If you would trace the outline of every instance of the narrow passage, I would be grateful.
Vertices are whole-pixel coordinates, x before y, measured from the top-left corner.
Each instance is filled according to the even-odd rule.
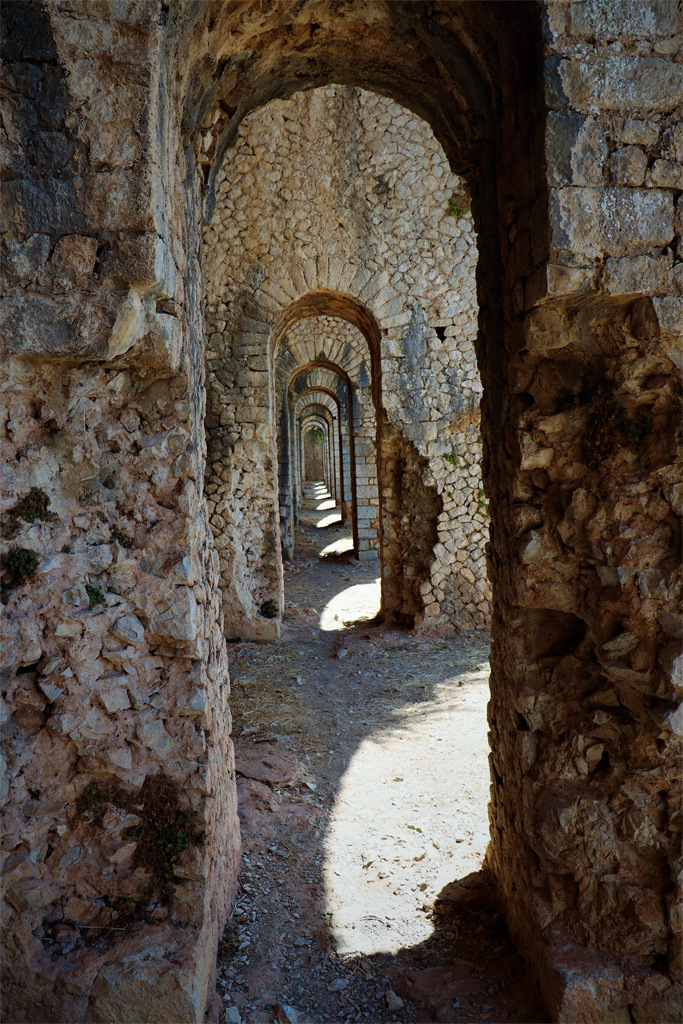
[[[353,560],[352,537],[323,484],[308,483],[296,535],[295,560],[286,564],[286,620],[283,641],[276,645],[240,642],[230,645],[233,716],[244,861],[237,901],[220,946],[218,988],[225,1020],[257,1022],[396,1021],[541,1021],[545,1018],[525,977],[525,967],[509,941],[483,861],[487,840],[488,769],[487,764],[488,637],[481,635],[428,638],[371,623],[379,608],[379,563]]]

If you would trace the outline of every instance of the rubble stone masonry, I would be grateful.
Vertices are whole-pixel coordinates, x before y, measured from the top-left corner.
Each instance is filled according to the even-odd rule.
[[[513,938],[536,971],[555,1021],[670,1021],[681,1017],[683,930],[681,911],[681,466],[683,73],[680,5],[666,0],[489,3],[318,0],[196,4],[151,0],[20,0],[3,5],[2,126],[0,130],[2,589],[0,621],[3,715],[3,1014],[9,1021],[204,1021],[217,941],[228,911],[239,859],[223,608],[263,632],[255,601],[282,599],[278,456],[277,362],[301,322],[327,316],[350,324],[363,336],[367,377],[348,384],[373,396],[384,612],[405,622],[475,623],[484,612],[469,596],[484,578],[464,542],[486,545],[492,590],[490,866],[495,873]],[[190,838],[165,865],[142,855],[163,821]],[[464,182],[472,197],[471,218],[445,216],[450,196]],[[478,486],[479,432],[489,521],[470,505]],[[129,930],[131,900],[148,899],[146,918]],[[163,879],[171,878],[177,897],[163,903]],[[113,924],[102,942],[82,937]]]
[[[330,362],[346,370],[360,405],[355,446],[359,556],[365,557],[378,548],[378,509],[364,500],[377,490],[377,439],[380,408],[414,447],[405,449],[421,482],[436,488],[440,501],[428,502],[436,546],[429,550],[414,546],[419,589],[387,604],[411,558],[388,558],[396,527],[387,520],[383,579],[385,612],[437,626],[454,625],[467,629],[490,623],[490,589],[486,576],[487,511],[481,482],[478,420],[481,389],[473,343],[477,331],[476,244],[467,194],[428,125],[391,100],[357,89],[332,86],[268,105],[241,123],[239,136],[218,177],[216,213],[206,235],[207,326],[210,333],[208,392],[209,459],[220,498],[215,505],[216,540],[226,565],[223,585],[226,620],[235,634],[273,628],[257,618],[262,601],[279,596],[279,577],[263,568],[253,577],[253,599],[248,603],[243,575],[231,586],[236,547],[245,549],[254,565],[263,565],[278,545],[272,493],[263,501],[261,473],[254,473],[252,488],[241,485],[239,502],[217,481],[234,460],[233,444],[262,452],[262,465],[273,466],[271,439],[276,432],[287,372],[308,361]],[[335,291],[366,300],[383,332],[377,372],[382,382],[373,405],[372,359],[365,337],[350,323],[321,316],[294,323],[281,340],[270,367],[267,336],[238,334],[245,303],[258,302],[261,289],[293,299],[312,290],[305,269],[316,264],[317,286],[335,284]],[[401,530],[401,545],[408,550],[424,525],[422,513],[409,531]],[[318,278],[316,260],[333,261],[326,282]],[[274,408],[268,408],[269,372],[277,375]],[[392,487],[390,470],[378,493]],[[253,512],[255,505],[263,510],[257,524]]]

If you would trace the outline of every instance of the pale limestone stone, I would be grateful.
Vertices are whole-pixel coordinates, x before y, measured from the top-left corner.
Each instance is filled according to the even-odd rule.
[[[637,146],[626,146],[615,151],[610,157],[609,166],[614,183],[635,186],[643,185],[647,165],[647,156]]]

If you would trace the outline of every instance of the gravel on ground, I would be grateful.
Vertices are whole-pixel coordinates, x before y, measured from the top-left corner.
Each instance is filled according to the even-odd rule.
[[[350,533],[317,489],[309,486],[297,529],[295,560],[285,565],[286,610],[282,641],[275,644],[236,641],[229,648],[243,859],[238,894],[219,948],[217,981],[221,1020],[254,1024],[356,1021],[534,1022],[546,1019],[524,964],[511,943],[484,860],[488,834],[488,748],[486,710],[488,695],[488,635],[481,633],[440,636],[407,631],[373,622],[379,608],[379,562],[356,562],[351,551]]]

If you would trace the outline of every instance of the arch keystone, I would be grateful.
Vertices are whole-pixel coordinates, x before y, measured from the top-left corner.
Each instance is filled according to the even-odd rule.
[[[358,293],[357,298],[362,302],[369,304],[375,297],[379,295],[388,287],[390,279],[388,273],[383,270],[373,273],[372,275]]]
[[[351,285],[359,269],[358,264],[352,263],[348,263],[343,266],[337,289],[341,293],[351,293]]]
[[[329,257],[325,255],[318,255],[316,259],[318,271],[318,277],[319,287],[324,288],[329,288]]]
[[[289,269],[289,273],[293,283],[297,291],[295,297],[302,295],[307,291],[307,286],[306,281],[302,267],[298,264],[294,263]]]
[[[339,284],[343,269],[344,269],[344,261],[335,256],[329,257],[328,280],[328,286],[332,291],[339,290]]]
[[[364,266],[360,266],[350,283],[348,290],[353,296],[359,299],[362,292],[374,277],[374,272],[367,270]]]

